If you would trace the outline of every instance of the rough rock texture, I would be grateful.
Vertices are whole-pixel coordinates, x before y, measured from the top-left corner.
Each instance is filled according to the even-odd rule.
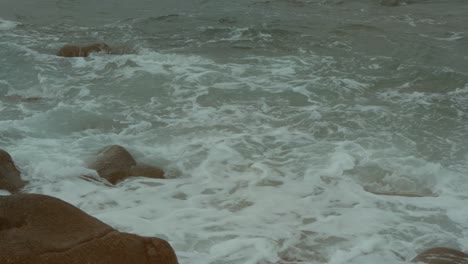
[[[17,194],[9,196],[0,196],[0,263],[5,264],[82,264],[86,263],[101,264],[178,264],[177,258],[171,246],[164,240],[157,238],[142,237],[131,234],[118,232],[100,221],[69,204],[56,198],[44,195],[32,194]]]
[[[0,189],[5,189],[12,193],[16,192],[24,186],[25,182],[21,179],[19,170],[16,167],[10,155],[5,151],[0,149]]]
[[[130,175],[133,176],[142,176],[154,178],[164,178],[164,171],[159,168],[144,164],[139,164],[132,166],[130,169]]]
[[[117,145],[112,145],[103,149],[98,155],[95,161],[90,164],[89,168],[96,170],[99,176],[109,181],[110,183],[115,184],[127,178],[135,176],[140,176],[152,178],[164,178],[164,172],[160,169],[152,166],[141,164],[137,164],[129,152],[121,146]]]
[[[437,248],[432,248],[423,252],[411,261],[414,262],[420,262],[430,264],[468,264],[468,254],[460,251],[448,248],[439,247]]]
[[[111,52],[111,48],[106,44],[102,43],[98,43],[90,45],[81,47],[81,46],[70,45],[66,45],[59,50],[57,54],[57,56],[68,57],[88,57],[90,53],[95,52],[105,52],[109,53]]]

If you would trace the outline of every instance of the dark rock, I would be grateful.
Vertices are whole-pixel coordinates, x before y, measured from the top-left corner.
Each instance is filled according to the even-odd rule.
[[[99,176],[106,179],[113,184],[115,184],[120,181],[130,176],[130,168],[136,164],[136,162],[128,151],[124,148],[120,146],[116,145],[112,145],[103,149],[98,155],[95,161],[90,164],[89,168],[96,170]]]
[[[393,191],[382,191],[374,190],[370,188],[366,187],[363,188],[363,189],[368,192],[377,195],[393,196],[412,197],[436,197],[438,196],[434,194],[429,191],[426,191],[422,193],[409,192]]]
[[[468,254],[457,250],[448,248],[439,247],[437,248],[432,248],[423,252],[413,259],[412,262],[420,262],[430,264],[468,264]]]
[[[178,264],[177,258],[171,246],[165,241],[159,238],[143,237],[132,234],[118,232],[109,226],[69,204],[56,198],[44,195],[32,194],[16,194],[8,196],[0,196],[0,264],[81,264],[85,263],[102,264]]]
[[[110,183],[115,184],[130,177],[136,176],[140,176],[152,178],[164,178],[164,173],[161,169],[147,165],[137,164],[129,152],[121,146],[116,145],[112,145],[103,149],[98,155],[95,161],[89,165],[89,168],[96,170],[99,176],[109,181]]]
[[[57,54],[57,56],[66,57],[88,57],[90,53],[95,52],[102,52],[111,53],[111,49],[107,44],[103,43],[97,43],[92,45],[84,46],[66,45],[59,50]]]
[[[138,164],[133,166],[130,168],[130,176],[142,176],[152,178],[157,178],[161,179],[165,178],[164,175],[164,171],[159,168],[148,165],[142,164]]]
[[[16,192],[23,187],[24,187],[25,183],[21,178],[19,170],[16,167],[10,155],[5,151],[0,149],[0,189],[5,189],[12,193]]]

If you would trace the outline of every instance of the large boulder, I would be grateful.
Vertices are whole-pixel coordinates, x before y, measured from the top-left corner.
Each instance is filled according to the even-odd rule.
[[[468,264],[468,254],[454,249],[441,247],[432,248],[425,251],[421,253],[412,260],[412,262],[420,262],[430,264]]]
[[[97,43],[92,45],[84,46],[66,45],[59,50],[57,54],[57,56],[66,57],[88,57],[90,53],[95,52],[102,52],[111,53],[111,49],[107,44],[103,43]]]
[[[156,167],[137,163],[131,155],[124,147],[117,145],[111,145],[101,150],[94,161],[89,166],[89,168],[96,170],[100,177],[104,178],[111,183],[115,184],[130,177],[140,176],[152,178],[164,178],[164,171]]]
[[[143,237],[132,234],[119,232],[95,218],[85,213],[79,209],[59,199],[45,195],[31,194],[16,194],[8,196],[0,196],[0,264],[80,264],[88,263],[99,264],[177,264],[178,260],[171,246],[165,241],[159,238]]]
[[[11,156],[4,150],[0,149],[0,189],[4,189],[9,191],[13,193],[24,187],[25,183],[21,178],[19,170],[16,167],[13,161]]]

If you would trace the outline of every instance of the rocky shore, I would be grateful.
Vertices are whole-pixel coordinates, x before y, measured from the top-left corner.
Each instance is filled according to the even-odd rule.
[[[0,188],[8,191],[13,194],[6,196],[0,196],[0,264],[52,264],[73,263],[80,264],[84,263],[103,264],[178,264],[177,258],[174,251],[167,241],[154,237],[143,237],[133,234],[120,232],[73,206],[59,199],[46,195],[21,193],[21,189],[28,183],[21,179],[20,173],[9,153],[0,149]],[[137,163],[126,149],[120,146],[112,145],[101,150],[89,167],[96,170],[102,181],[112,185],[131,177],[165,178],[163,170],[153,166]],[[84,179],[89,179],[93,176],[85,176]]]
[[[132,234],[120,232],[73,206],[59,199],[47,195],[21,193],[21,189],[28,183],[21,178],[20,172],[9,153],[0,149],[0,188],[9,191],[13,195],[5,196],[0,196],[0,249],[0,263],[15,264],[40,264],[71,263],[120,264],[140,263],[145,264],[178,264],[177,258],[174,251],[167,241],[153,237],[143,237]],[[101,149],[88,167],[96,171],[100,178],[96,179],[92,176],[83,175],[83,179],[105,181],[109,187],[131,177],[164,178],[164,171],[154,166],[138,163],[124,147],[117,145],[112,145]],[[455,249],[440,247],[430,248],[416,256],[412,261],[430,264],[468,264],[468,254]],[[385,193],[384,195],[391,195],[415,197],[406,195]]]

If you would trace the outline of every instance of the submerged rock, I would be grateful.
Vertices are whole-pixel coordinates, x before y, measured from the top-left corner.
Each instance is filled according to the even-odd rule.
[[[139,176],[153,178],[164,178],[164,171],[156,167],[137,163],[131,155],[124,147],[117,145],[112,145],[103,149],[98,155],[95,161],[90,164],[89,168],[96,170],[99,176],[109,181],[110,183],[115,184],[130,177]]]
[[[1,149],[0,150],[0,189],[4,189],[9,191],[13,193],[24,187],[25,183],[21,178],[19,170],[16,167],[13,160],[9,153]]]
[[[437,195],[433,194],[433,193],[427,190],[420,191],[420,193],[412,192],[392,191],[382,191],[374,190],[370,188],[366,187],[363,188],[363,189],[368,192],[376,195],[393,196],[412,197],[437,197]]]
[[[84,46],[66,45],[59,50],[57,54],[57,56],[66,57],[88,57],[90,53],[95,52],[102,52],[111,53],[111,49],[107,44],[103,43],[97,43],[92,45]]]
[[[16,95],[11,95],[13,96],[1,96],[0,98],[5,100],[8,102],[16,103],[20,102],[20,103],[24,102],[27,103],[31,103],[40,102],[44,100],[44,98],[38,97],[24,97]]]
[[[178,264],[177,258],[171,246],[165,240],[151,237],[142,237],[132,234],[119,232],[95,218],[87,214],[75,207],[59,199],[45,195],[31,194],[15,194],[8,196],[0,196],[0,263],[11,264],[53,264],[74,263],[79,264],[83,263],[104,264]]]
[[[430,264],[468,264],[468,254],[454,249],[448,248],[439,247],[435,248],[431,248],[421,253],[412,260],[412,262],[420,262]]]

